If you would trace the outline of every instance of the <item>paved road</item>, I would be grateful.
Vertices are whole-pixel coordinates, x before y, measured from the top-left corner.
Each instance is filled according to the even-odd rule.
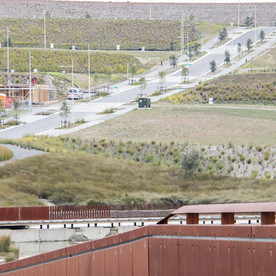
[[[254,44],[256,42],[255,37],[255,30],[252,30],[236,38],[224,45],[216,49],[213,49],[209,54],[205,56],[201,59],[193,63],[192,66],[189,66],[189,71],[190,69],[189,76],[192,77],[197,77],[201,76],[207,72],[210,71],[210,62],[215,59],[217,66],[218,66],[224,63],[224,54],[225,50],[229,50],[231,54],[231,56],[233,56],[237,54],[237,47],[238,43],[241,43],[245,48],[246,46],[247,40],[250,38]],[[263,28],[257,28],[256,31],[256,36],[257,40],[259,39],[259,35],[261,30],[263,30],[267,34],[273,31],[276,28],[270,27],[265,27]],[[175,76],[180,76],[181,72],[179,71],[172,75]]]
[[[10,161],[16,159],[26,159],[24,158],[40,155],[44,154],[46,153],[41,151],[30,149],[32,150],[22,148],[14,145],[2,145],[12,151],[13,151],[13,158],[11,160],[0,162],[0,166],[1,166]]]
[[[26,122],[27,124],[4,130],[0,130],[0,137],[11,138],[19,138],[27,134],[33,134],[40,135],[44,134],[53,135],[60,135],[75,131],[81,128],[88,127],[99,123],[134,109],[137,105],[127,106],[124,105],[134,100],[141,91],[139,86],[135,87],[131,86],[130,87],[126,81],[115,85],[119,87],[119,91],[110,96],[104,97],[95,101],[87,103],[75,104],[72,107],[70,120],[81,118],[85,118],[88,122],[88,124],[72,129],[64,131],[55,130],[55,128],[60,126],[60,118],[58,114],[59,105],[52,106],[48,108],[57,111],[53,114],[48,116],[34,115],[27,114],[22,116],[22,121]],[[210,70],[209,62],[214,59],[215,59],[218,65],[222,64],[224,59],[224,50],[229,49],[236,54],[238,42],[239,43],[245,44],[248,38],[255,42],[255,30],[251,30],[246,33],[239,36],[228,43],[216,49],[212,49],[210,53],[192,64],[190,71],[190,79],[196,78],[206,73]],[[158,71],[162,71],[168,69],[169,65],[167,64],[146,75],[147,81],[148,81],[146,90],[147,94],[151,94],[157,90],[158,82]],[[167,76],[166,86],[171,87],[180,84],[180,69],[178,71]],[[234,70],[240,66],[246,61],[242,60],[237,62],[231,68],[225,68],[219,73],[213,76],[214,77],[227,73]],[[116,113],[108,115],[103,115],[97,114],[107,108],[111,108],[111,107],[120,109]],[[271,32],[274,28],[268,27],[263,28],[258,28],[256,33],[258,38],[260,30],[263,29],[267,33]],[[256,49],[255,51],[256,55],[265,50],[266,44]],[[184,88],[196,85],[196,81],[195,83],[184,86]],[[34,107],[33,114],[38,112]],[[152,100],[157,100],[161,97],[156,97]],[[178,92],[174,91],[171,94]],[[72,104],[71,100],[69,104]]]

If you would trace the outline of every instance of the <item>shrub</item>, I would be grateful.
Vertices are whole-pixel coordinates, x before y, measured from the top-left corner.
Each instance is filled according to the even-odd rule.
[[[251,173],[251,178],[255,178],[254,179],[257,177],[258,173],[258,171],[256,170],[252,170]]]
[[[0,252],[9,252],[9,248],[10,248],[11,241],[9,236],[4,236],[0,237]]]
[[[264,154],[264,159],[267,161],[268,160],[270,156],[270,152],[268,151],[267,150]]]
[[[271,179],[271,173],[267,171],[265,173],[265,178],[267,179]]]
[[[200,157],[199,153],[195,150],[191,150],[193,151],[188,152],[190,151],[183,152],[182,157],[181,166],[186,176],[192,176],[198,169],[200,162]]]

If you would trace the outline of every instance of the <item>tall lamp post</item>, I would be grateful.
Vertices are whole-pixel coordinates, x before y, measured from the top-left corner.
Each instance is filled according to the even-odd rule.
[[[91,93],[90,95],[91,91],[91,87],[90,72],[90,49],[88,44],[88,85],[89,89],[88,87],[89,91],[89,102],[91,99]]]
[[[71,87],[72,91],[72,102],[73,100],[72,104],[73,102],[72,107],[73,120],[72,124],[73,123],[75,122],[74,107],[74,63],[72,59],[72,65],[70,66],[59,66],[62,68],[71,68],[72,70],[72,89]]]
[[[46,39],[46,12],[44,9],[44,45],[45,51],[47,46]]]
[[[29,104],[32,112],[32,80],[31,65],[31,60],[33,57],[31,55],[31,51],[29,51]]]
[[[10,33],[9,28],[7,25],[7,73],[8,79],[7,83],[9,84],[10,82],[10,78],[9,71],[10,73],[9,64],[9,31]]]

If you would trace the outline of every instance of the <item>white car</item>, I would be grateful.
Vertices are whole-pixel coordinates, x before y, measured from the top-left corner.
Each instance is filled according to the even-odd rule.
[[[72,89],[71,87],[68,91],[68,100],[74,100],[72,99],[76,100],[83,99],[83,93],[80,89],[76,88]]]

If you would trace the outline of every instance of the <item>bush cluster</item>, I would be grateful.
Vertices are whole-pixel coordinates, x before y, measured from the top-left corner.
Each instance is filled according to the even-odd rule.
[[[248,104],[262,104],[266,105],[270,104],[275,105],[276,103],[276,84],[271,81],[276,76],[272,74],[273,76],[270,81],[262,82],[262,77],[255,76],[254,82],[251,78],[246,79],[247,75],[238,76],[236,79],[236,82],[231,82],[232,78],[226,77],[220,78],[217,80],[201,84],[191,89],[180,93],[176,95],[173,95],[168,98],[171,103],[208,103],[209,98],[213,98],[215,103],[225,103]]]

